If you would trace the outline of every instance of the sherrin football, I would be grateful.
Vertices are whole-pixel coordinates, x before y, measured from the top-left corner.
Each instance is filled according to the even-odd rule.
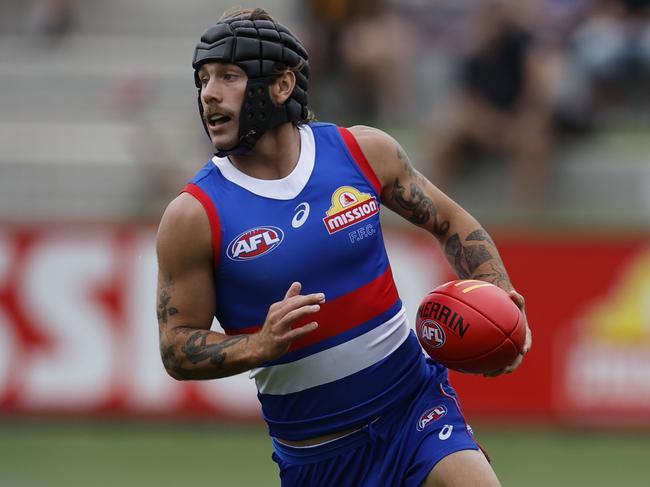
[[[419,306],[416,319],[416,333],[421,344],[425,351],[431,358],[453,370],[471,373],[487,373],[502,369],[513,362],[523,349],[525,340],[525,325],[522,313],[506,292],[497,286],[481,280],[454,280],[441,285],[426,295]]]

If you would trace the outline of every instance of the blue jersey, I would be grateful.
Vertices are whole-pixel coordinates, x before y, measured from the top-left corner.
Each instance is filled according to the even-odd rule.
[[[319,312],[306,318],[300,325],[314,320],[319,323],[318,329],[293,343],[287,354],[252,371],[264,415],[272,436],[290,440],[301,440],[368,423],[401,400],[414,394],[427,379],[429,373],[418,342],[408,325],[404,309],[395,286],[383,241],[379,218],[381,185],[350,132],[330,124],[312,123],[300,127],[301,151],[297,166],[287,177],[277,180],[258,180],[238,171],[228,159],[213,157],[185,189],[202,203],[211,223],[214,249],[217,318],[227,334],[255,333],[263,324],[270,305],[281,300],[293,281],[302,282],[302,293],[324,292],[326,299]]]

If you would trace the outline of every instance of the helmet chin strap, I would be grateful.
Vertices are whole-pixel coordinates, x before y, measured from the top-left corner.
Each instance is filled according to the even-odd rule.
[[[217,147],[216,156],[221,158],[233,155],[241,155],[250,151],[267,130],[290,121],[290,108],[286,105],[276,105],[270,97],[269,87],[272,80],[268,77],[248,79],[245,95],[240,112],[239,133],[238,143],[230,149],[221,149]],[[207,125],[203,119],[204,127],[207,132]]]

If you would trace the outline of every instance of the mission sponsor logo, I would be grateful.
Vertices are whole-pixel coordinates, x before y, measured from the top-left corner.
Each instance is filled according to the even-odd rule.
[[[418,431],[423,431],[427,426],[443,417],[447,414],[447,407],[441,404],[433,408],[429,409],[422,414],[419,419],[416,427]]]
[[[330,235],[349,227],[359,222],[366,220],[379,212],[379,205],[375,197],[367,193],[363,193],[351,186],[345,186],[337,189],[332,196],[332,205],[326,213],[326,217],[323,220],[327,230]]]
[[[237,261],[251,260],[262,256],[270,252],[279,246],[282,242],[284,238],[284,233],[280,228],[272,226],[267,226],[263,227],[259,227],[248,230],[242,233],[230,242],[227,249],[227,254],[230,259]]]

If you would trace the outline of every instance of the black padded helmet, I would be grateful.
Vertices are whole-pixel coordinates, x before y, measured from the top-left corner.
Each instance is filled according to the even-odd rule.
[[[194,51],[192,65],[194,69],[195,83],[198,89],[198,101],[201,118],[206,129],[201,101],[201,85],[198,75],[199,68],[204,64],[210,62],[219,62],[237,65],[248,75],[246,92],[240,114],[239,141],[235,147],[225,150],[219,149],[217,155],[221,157],[231,154],[241,154],[249,151],[267,130],[286,122],[298,122],[307,120],[309,115],[307,94],[309,73],[308,58],[307,52],[299,40],[285,27],[271,20],[257,19],[258,14],[270,18],[265,11],[258,9],[248,14],[230,17],[221,20],[204,32]],[[270,100],[269,85],[282,69],[293,69],[296,75],[296,84],[290,98],[280,107]]]

